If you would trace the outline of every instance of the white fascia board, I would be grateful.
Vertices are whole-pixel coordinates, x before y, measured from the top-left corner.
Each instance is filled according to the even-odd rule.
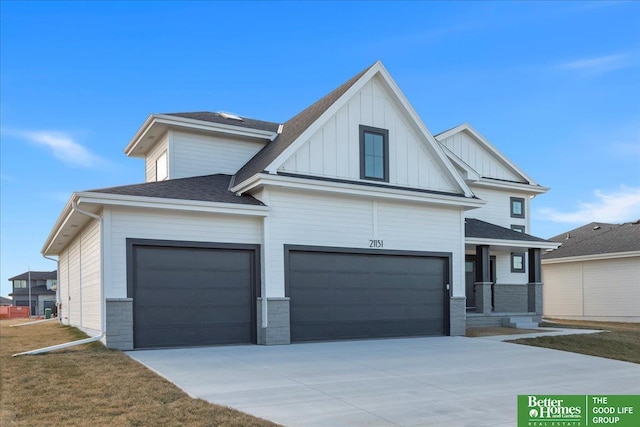
[[[486,245],[498,247],[530,248],[549,249],[556,249],[561,244],[554,242],[526,241],[518,240],[507,240],[497,239],[481,238],[469,237],[465,239],[465,243],[471,245]]]
[[[163,124],[169,126],[177,127],[207,132],[213,132],[245,137],[272,141],[277,136],[276,132],[223,124],[173,116],[159,114],[161,115],[151,115],[137,132],[127,146],[124,151],[126,155],[130,155],[144,138],[151,128],[156,124]]]
[[[263,217],[269,214],[269,207],[263,206],[189,200],[148,197],[121,195],[106,193],[84,192],[78,194],[78,203],[132,207],[160,209],[203,212]]]
[[[527,181],[532,185],[537,186],[538,184],[516,165],[510,160],[500,151],[477,131],[468,123],[463,123],[463,124],[437,135],[437,140],[441,141],[460,132],[465,131],[472,135],[475,139],[487,148],[491,152],[502,162]]]
[[[528,184],[511,182],[507,181],[501,181],[483,178],[481,178],[477,181],[475,181],[471,184],[474,186],[489,188],[494,188],[503,190],[512,190],[519,191],[527,193],[540,194],[546,193],[549,189],[548,187],[544,187],[537,185],[532,185]]]
[[[73,213],[72,206],[72,201],[76,199],[76,193],[73,193],[54,224],[41,250],[42,255],[50,255],[49,251],[51,247],[62,230],[63,226],[68,222]]]
[[[547,259],[542,259],[542,264],[556,264],[574,262],[602,260],[615,259],[636,257],[640,257],[640,251],[631,251],[627,252],[608,253],[588,255],[568,257]]]
[[[243,193],[258,187],[269,186],[301,190],[314,191],[355,196],[363,196],[369,198],[392,200],[420,203],[462,207],[466,210],[482,207],[486,202],[480,199],[442,194],[422,192],[377,186],[367,186],[356,184],[328,181],[310,178],[310,179],[276,175],[260,174],[253,179],[245,181],[246,186],[241,189]]]
[[[481,175],[465,162],[456,155],[447,147],[441,144],[439,144],[441,148],[445,151],[445,153],[452,162],[457,165],[466,172],[467,176],[467,180],[475,182],[481,179]]]
[[[395,81],[381,63],[380,66],[380,72],[390,89],[419,130],[429,143],[434,151],[456,182],[464,192],[466,197],[474,197],[473,193],[462,177],[457,172],[442,149],[441,145],[436,140],[421,119]]]

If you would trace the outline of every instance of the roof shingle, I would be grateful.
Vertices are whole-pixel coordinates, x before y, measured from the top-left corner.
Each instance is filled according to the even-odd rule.
[[[528,241],[535,242],[547,242],[547,240],[524,233],[505,228],[500,226],[476,219],[470,218],[465,218],[465,237],[469,237],[504,240]]]
[[[551,241],[563,243],[558,249],[543,254],[543,259],[552,259],[568,257],[639,251],[640,251],[640,220],[629,223],[617,224],[601,223],[593,222],[550,238]]]
[[[248,128],[273,132],[276,132],[279,126],[279,123],[265,121],[243,117],[241,121],[223,117],[220,113],[215,112],[183,112],[181,113],[165,113],[165,115],[210,122]]]
[[[234,185],[239,184],[256,174],[260,173],[287,148],[356,82],[375,64],[372,64],[324,97],[284,123],[282,133],[264,147],[238,171],[234,177]]]
[[[89,190],[91,192],[135,196],[188,200],[240,204],[260,206],[264,206],[261,202],[249,195],[238,196],[229,190],[229,183],[231,179],[231,175],[216,174],[212,175],[176,179],[172,179],[164,181]]]

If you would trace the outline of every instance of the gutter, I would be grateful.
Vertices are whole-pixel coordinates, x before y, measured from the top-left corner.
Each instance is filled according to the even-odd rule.
[[[72,200],[72,210],[95,219],[99,222],[100,230],[100,247],[101,251],[100,256],[100,295],[102,308],[101,317],[101,331],[99,335],[92,337],[37,349],[14,354],[13,357],[24,355],[32,355],[46,353],[57,350],[98,341],[102,340],[106,334],[106,302],[104,297],[105,293],[104,288],[104,252],[103,248],[104,240],[104,229],[103,218],[97,215],[79,208],[76,201]],[[59,293],[58,288],[56,292]]]

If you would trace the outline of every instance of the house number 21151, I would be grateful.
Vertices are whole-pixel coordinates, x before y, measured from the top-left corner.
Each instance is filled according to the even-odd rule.
[[[372,248],[383,248],[383,240],[376,240],[370,239],[369,242],[369,247]]]

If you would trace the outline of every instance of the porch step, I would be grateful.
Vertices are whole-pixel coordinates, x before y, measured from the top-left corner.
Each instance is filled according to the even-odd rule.
[[[512,328],[525,329],[537,329],[539,326],[538,322],[535,322],[531,316],[511,316],[503,319],[503,326]]]

